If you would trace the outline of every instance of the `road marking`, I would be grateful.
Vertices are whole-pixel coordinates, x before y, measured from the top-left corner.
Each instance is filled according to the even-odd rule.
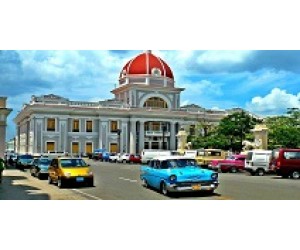
[[[76,189],[71,189],[74,191],[84,195],[88,197],[92,198],[96,200],[102,200],[102,199],[96,196],[91,195]]]
[[[119,177],[120,180],[128,181],[134,183],[139,182],[136,180],[128,179],[123,177]]]

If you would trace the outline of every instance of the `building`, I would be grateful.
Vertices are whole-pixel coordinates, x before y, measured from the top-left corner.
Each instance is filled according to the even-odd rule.
[[[118,86],[111,91],[115,98],[106,101],[92,102],[73,101],[58,95],[51,94],[42,96],[32,96],[29,103],[25,105],[14,120],[17,126],[16,147],[18,153],[42,153],[50,151],[61,151],[73,154],[89,153],[98,148],[104,148],[112,152],[123,152],[138,153],[143,149],[166,149],[173,150],[177,149],[176,134],[183,125],[189,133],[189,128],[194,128],[199,121],[205,121],[211,123],[217,123],[228,114],[228,111],[219,111],[207,110],[195,105],[180,107],[180,94],[185,89],[176,87],[173,72],[166,62],[149,51],[145,51],[132,59],[121,68]]]
[[[0,97],[0,157],[3,158],[4,158],[5,150],[6,146],[5,144],[6,134],[7,118],[10,113],[13,110],[6,107],[6,102],[7,98],[5,97]]]

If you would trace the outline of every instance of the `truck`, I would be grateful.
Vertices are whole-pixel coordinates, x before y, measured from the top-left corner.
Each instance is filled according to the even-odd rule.
[[[162,156],[169,156],[173,154],[172,151],[168,150],[159,150],[149,149],[145,149],[141,151],[141,161],[143,164],[147,163],[155,157]]]
[[[269,172],[270,171],[269,166],[271,158],[272,152],[271,150],[250,150],[252,151],[248,151],[247,154],[245,162],[245,170],[249,172],[251,175],[255,175],[262,176]]]

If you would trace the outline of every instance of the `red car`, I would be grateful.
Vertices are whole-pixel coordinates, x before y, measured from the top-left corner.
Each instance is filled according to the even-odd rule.
[[[141,163],[141,156],[139,155],[135,155],[131,154],[129,157],[129,163],[137,163],[137,164]]]
[[[217,171],[219,170],[224,173],[228,172],[235,173],[241,170],[244,170],[245,166],[245,163],[246,155],[238,154],[240,155],[232,155],[223,160],[214,160],[212,161],[210,166],[209,167]]]

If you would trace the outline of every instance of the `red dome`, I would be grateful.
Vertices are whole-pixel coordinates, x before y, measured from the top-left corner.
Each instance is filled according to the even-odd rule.
[[[174,77],[172,71],[168,65],[160,58],[152,54],[150,50],[146,52],[141,54],[137,56],[128,62],[123,68],[120,74],[120,78],[124,77],[126,75],[153,75],[167,77],[173,79],[174,79]]]

